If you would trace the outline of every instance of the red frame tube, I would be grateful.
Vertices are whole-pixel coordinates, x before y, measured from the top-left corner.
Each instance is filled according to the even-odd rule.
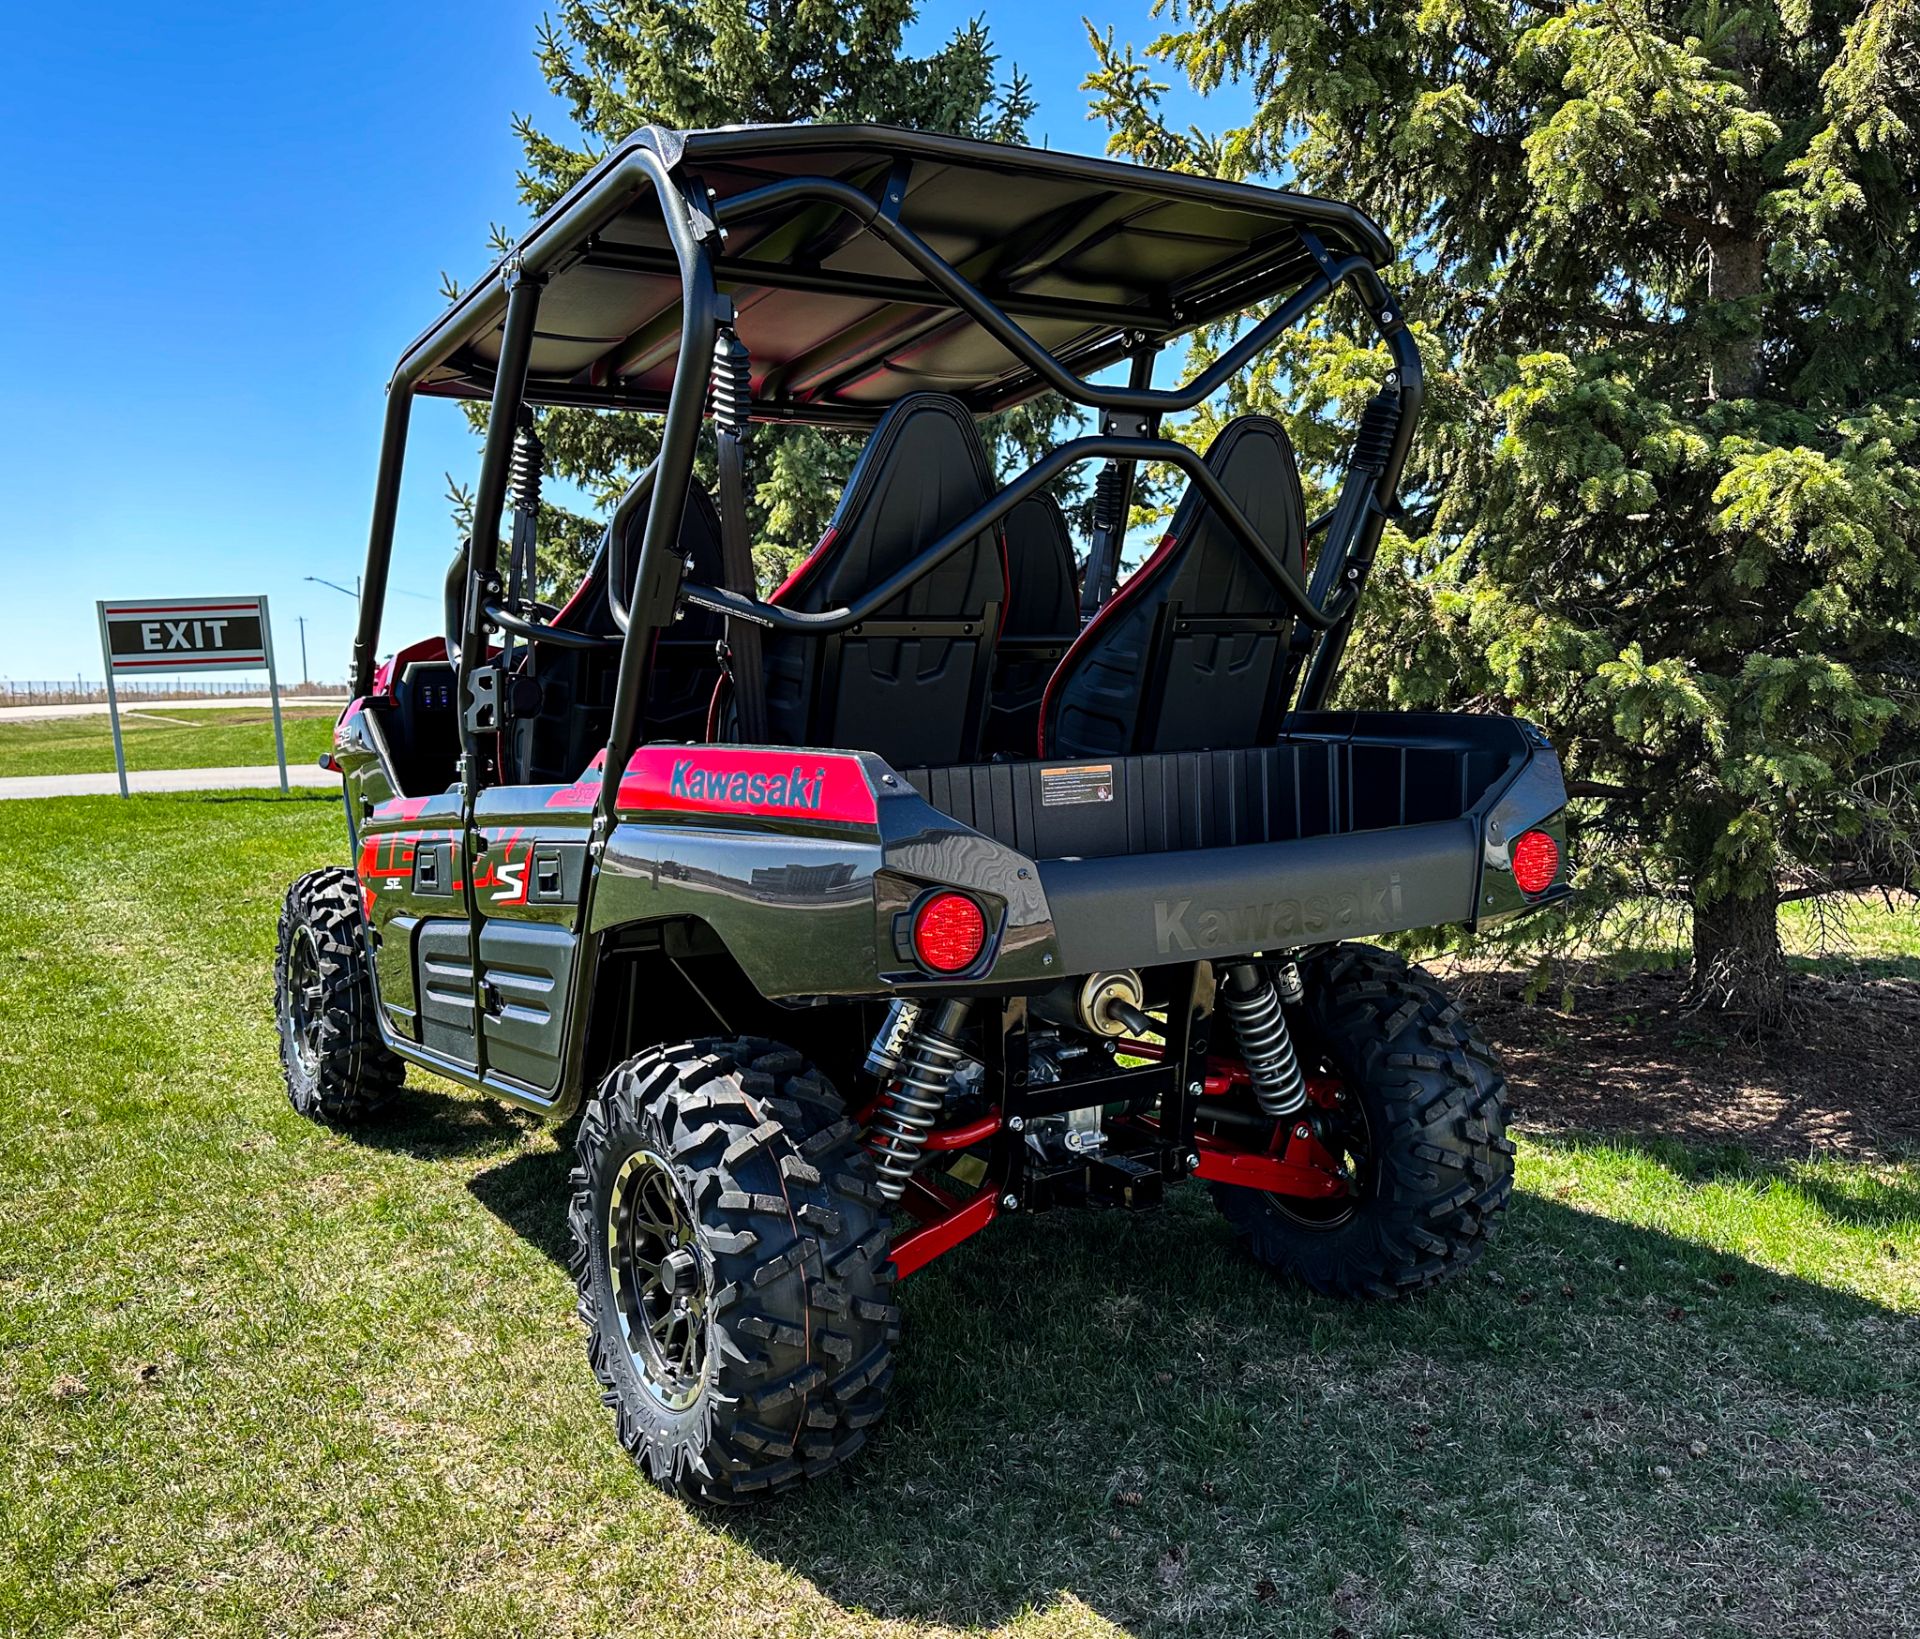
[[[929,1132],[924,1143],[924,1150],[936,1152],[964,1149],[985,1141],[999,1131],[1001,1124],[1000,1112],[996,1109],[973,1122]]]
[[[897,1240],[890,1251],[898,1280],[904,1279],[985,1227],[996,1215],[998,1202],[990,1188]],[[916,1179],[910,1187],[906,1201],[909,1210],[920,1216],[929,1208],[938,1212],[940,1203],[952,1204],[952,1196]]]
[[[1196,1132],[1194,1142],[1198,1162],[1192,1176],[1297,1199],[1324,1200],[1350,1192],[1352,1184],[1336,1170],[1332,1155],[1311,1136],[1311,1129],[1302,1124],[1286,1124],[1287,1139],[1284,1152],[1277,1155],[1239,1149],[1209,1135]],[[1308,1137],[1297,1136],[1304,1127]]]
[[[1296,1117],[1278,1123],[1266,1150],[1242,1147],[1212,1133],[1196,1130],[1192,1139],[1197,1163],[1192,1170],[1193,1177],[1303,1200],[1328,1200],[1352,1191],[1352,1181],[1340,1171],[1338,1158],[1315,1137],[1311,1121]],[[914,1177],[900,1203],[920,1224],[896,1240],[890,1251],[898,1279],[903,1280],[987,1226],[998,1213],[997,1197],[990,1188],[964,1202],[929,1180]],[[971,1122],[931,1132],[924,1143],[929,1152],[964,1150],[992,1138],[1003,1126],[997,1109]],[[1204,1084],[1205,1095],[1219,1097],[1250,1083],[1246,1067],[1236,1059],[1209,1057]],[[1341,1088],[1336,1077],[1308,1076],[1307,1089],[1311,1104],[1331,1109]],[[1163,1056],[1157,1044],[1121,1040],[1120,1050],[1153,1059]],[[1152,1117],[1139,1117],[1141,1127],[1158,1128]]]
[[[1244,1064],[1237,1060],[1209,1055],[1202,1091],[1207,1096],[1221,1096],[1240,1086],[1250,1086],[1250,1078]],[[1124,1037],[1117,1040],[1117,1049],[1123,1053],[1157,1062],[1165,1059],[1162,1045]]]

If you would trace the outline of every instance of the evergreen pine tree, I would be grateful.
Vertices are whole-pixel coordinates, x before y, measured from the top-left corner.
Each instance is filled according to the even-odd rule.
[[[1758,1023],[1780,1018],[1786,986],[1776,914],[1780,900],[1850,887],[1915,885],[1920,726],[1920,12],[1915,0],[1521,0],[1174,0],[1173,28],[1150,48],[1205,92],[1229,78],[1250,83],[1258,107],[1244,130],[1177,133],[1160,119],[1153,63],[1095,33],[1092,90],[1116,151],[1159,165],[1279,179],[1354,201],[1380,218],[1403,248],[1397,273],[1429,365],[1428,403],[1406,487],[1411,515],[1384,548],[1346,684],[1348,699],[1517,710],[1551,730],[1590,809],[1582,833],[1590,902],[1650,893],[1691,906],[1696,987]],[[1386,368],[1349,311],[1335,310],[1224,405],[1282,413],[1317,471],[1337,452],[1320,411],[1356,413]]]

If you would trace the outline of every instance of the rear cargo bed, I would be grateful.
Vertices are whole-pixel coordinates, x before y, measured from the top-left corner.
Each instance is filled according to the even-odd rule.
[[[1446,714],[1323,713],[1297,715],[1273,747],[910,770],[905,777],[932,807],[1037,861],[1068,972],[1147,964],[1471,921],[1477,913],[1484,827],[1488,813],[1531,763],[1544,756],[1553,773],[1541,788],[1554,807],[1564,801],[1551,752],[1530,728],[1509,718]]]
[[[911,770],[904,776],[933,807],[1032,858],[1093,858],[1294,841],[1458,818],[1472,810],[1503,776],[1517,770],[1531,747],[1512,719],[1445,714],[1323,713],[1297,716],[1277,745],[1257,749],[1180,752],[1111,758],[1003,763]]]

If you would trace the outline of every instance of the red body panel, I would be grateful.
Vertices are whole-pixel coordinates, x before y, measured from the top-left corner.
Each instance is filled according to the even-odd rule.
[[[859,758],[843,754],[720,747],[655,746],[637,751],[620,783],[618,806],[623,812],[688,815],[717,815],[810,820],[871,826],[878,822],[877,802]],[[554,808],[590,808],[599,796],[598,757],[584,777],[550,796],[547,806]]]

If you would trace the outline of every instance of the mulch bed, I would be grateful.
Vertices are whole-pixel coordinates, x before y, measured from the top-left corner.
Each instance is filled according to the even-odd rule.
[[[1771,1154],[1837,1153],[1861,1160],[1920,1152],[1920,980],[1898,977],[1829,978],[1796,973],[1792,982],[1793,1022],[1783,1033],[1761,1042],[1743,1040],[1734,1021],[1689,1006],[1685,972],[1608,973],[1592,965],[1570,969],[1573,1008],[1562,1012],[1559,993],[1536,1003],[1524,999],[1525,975],[1510,971],[1458,971],[1446,976],[1508,1067],[1516,1122],[1522,1130],[1596,1132],[1730,1143]]]

